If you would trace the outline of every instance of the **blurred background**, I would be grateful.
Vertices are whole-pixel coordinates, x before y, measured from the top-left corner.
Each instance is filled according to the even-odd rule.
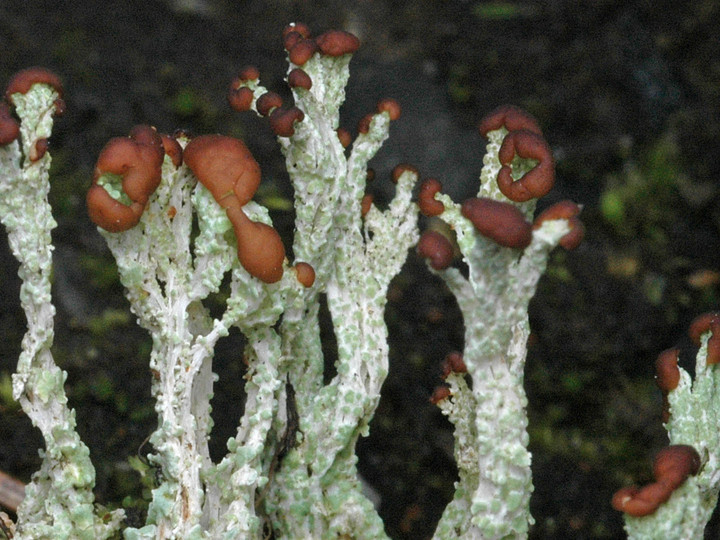
[[[197,134],[218,132],[244,138],[264,170],[259,196],[288,240],[292,231],[291,196],[280,153],[268,126],[251,113],[233,113],[224,101],[230,79],[246,64],[258,66],[264,86],[288,96],[283,80],[286,64],[279,34],[288,22],[304,21],[318,34],[332,27],[352,31],[363,44],[353,59],[342,125],[350,129],[383,97],[393,97],[403,105],[403,116],[391,127],[391,138],[373,163],[378,180],[372,185],[380,205],[393,194],[388,172],[400,161],[417,165],[423,177],[437,176],[456,200],[476,194],[484,147],[475,126],[483,115],[501,103],[519,104],[538,118],[557,160],[557,186],[539,205],[539,209],[566,197],[584,205],[585,241],[575,252],[555,251],[530,310],[532,333],[526,372],[534,482],[532,538],[623,538],[622,519],[608,504],[616,488],[651,479],[651,458],[667,441],[660,419],[661,397],[653,382],[655,356],[667,347],[682,347],[681,365],[692,371],[695,353],[685,331],[696,314],[720,307],[720,42],[717,38],[720,5],[713,0],[564,0],[489,2],[466,0],[423,1],[263,1],[197,0],[74,2],[7,0],[0,2],[0,84],[21,68],[39,64],[57,72],[64,82],[67,113],[57,121],[50,149],[53,157],[51,201],[56,215],[54,292],[58,310],[54,358],[68,373],[67,393],[97,469],[97,500],[108,506],[125,505],[131,522],[141,523],[152,478],[139,458],[149,451],[142,443],[155,425],[147,365],[151,342],[127,308],[109,251],[84,212],[84,197],[98,152],[110,137],[125,135],[134,124],[148,123],[167,133],[181,127]],[[376,494],[388,534],[395,539],[428,539],[453,492],[452,429],[428,398],[439,381],[440,363],[447,352],[463,348],[463,325],[455,301],[413,253],[390,288],[386,319],[390,328],[391,369],[369,437],[358,443],[359,469]],[[0,469],[26,481],[38,466],[42,438],[11,398],[10,380],[26,323],[18,304],[17,268],[3,233],[0,239]],[[241,336],[232,335],[221,342],[213,368],[220,376],[214,401],[213,456],[221,456],[243,409]],[[327,356],[332,360],[333,339],[325,330]],[[706,537],[720,538],[715,518]]]

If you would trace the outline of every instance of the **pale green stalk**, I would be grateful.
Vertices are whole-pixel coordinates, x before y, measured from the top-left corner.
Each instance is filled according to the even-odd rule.
[[[700,454],[701,464],[698,474],[690,477],[651,515],[639,518],[625,515],[625,529],[630,540],[678,540],[703,538],[705,528],[716,508],[720,489],[720,394],[720,372],[717,365],[707,365],[707,345],[712,332],[706,332],[701,339],[701,346],[696,357],[694,381],[684,369],[680,368],[680,381],[677,388],[668,393],[670,418],[665,425],[668,432],[670,446],[680,444],[692,446]]]
[[[373,207],[363,220],[360,205],[364,192],[368,164],[388,135],[390,121],[387,113],[375,114],[367,133],[357,136],[347,156],[338,138],[339,108],[344,99],[350,56],[334,57],[316,55],[302,67],[312,80],[312,89],[293,88],[296,106],[305,112],[305,119],[296,125],[294,136],[279,139],[295,191],[296,229],[293,249],[297,259],[312,264],[317,274],[315,286],[306,294],[303,303],[285,310],[281,332],[285,355],[293,359],[286,368],[297,396],[296,403],[300,421],[297,445],[283,460],[264,504],[276,534],[293,538],[336,538],[345,534],[357,538],[385,538],[382,523],[362,491],[356,469],[355,442],[366,430],[377,406],[382,384],[388,372],[387,330],[384,321],[385,294],[391,279],[399,272],[409,247],[417,241],[415,205],[409,200],[416,176],[408,171],[400,177],[395,198],[385,212]],[[326,295],[338,344],[337,376],[328,384],[323,386],[323,364],[317,320],[321,292]],[[254,82],[247,83],[259,98],[266,90]]]
[[[547,221],[533,233],[531,244],[523,250],[501,247],[477,233],[471,222],[461,215],[460,207],[446,195],[438,194],[435,198],[443,203],[445,210],[439,217],[451,226],[457,236],[457,242],[468,268],[468,278],[453,267],[437,272],[456,298],[465,322],[465,346],[463,356],[472,384],[472,390],[458,373],[449,376],[451,396],[438,404],[455,426],[455,456],[460,476],[453,499],[444,512],[435,534],[436,539],[459,538],[488,539],[526,538],[533,520],[529,510],[529,499],[533,489],[530,469],[531,457],[528,449],[526,399],[523,383],[527,339],[529,335],[527,309],[539,279],[545,269],[549,253],[569,230],[566,220]],[[511,203],[498,189],[495,180],[500,166],[497,153],[507,131],[503,128],[488,133],[489,140],[477,196]],[[517,205],[530,220],[536,203],[532,200]],[[518,164],[517,178],[527,171],[530,164]]]
[[[94,508],[95,471],[89,459],[89,450],[77,435],[74,411],[68,408],[64,385],[67,374],[55,364],[51,350],[54,335],[53,322],[55,309],[51,301],[52,246],[51,231],[56,225],[48,205],[50,153],[33,162],[28,157],[37,140],[50,137],[58,94],[51,86],[36,83],[26,94],[14,93],[12,98],[21,121],[21,139],[0,147],[0,218],[7,229],[11,250],[20,263],[19,274],[22,281],[20,292],[21,306],[25,312],[28,328],[22,342],[22,350],[13,379],[13,395],[43,437],[46,447],[41,451],[42,465],[25,489],[26,497],[18,509],[18,520],[15,538],[21,540],[103,539],[109,537],[117,529],[124,514],[122,510],[107,512]]]
[[[334,57],[316,54],[302,67],[312,80],[311,89],[293,88],[295,105],[305,113],[291,137],[278,137],[295,194],[294,261],[286,260],[281,281],[268,285],[251,276],[238,261],[233,229],[224,210],[185,164],[176,168],[166,156],[158,189],[151,195],[139,224],[123,233],[101,232],[114,255],[132,312],[153,340],[149,371],[158,419],[149,460],[158,468],[160,484],[153,491],[145,526],[124,530],[125,539],[259,539],[264,537],[313,539],[386,538],[381,519],[364,493],[357,474],[355,448],[358,438],[367,434],[388,370],[387,330],[384,319],[387,289],[418,237],[416,205],[410,200],[417,174],[407,171],[398,178],[395,197],[384,211],[373,205],[364,217],[361,211],[368,164],[389,135],[390,114],[375,113],[366,132],[358,135],[348,150],[341,145],[336,132],[349,74],[350,54]],[[434,538],[525,539],[533,520],[528,509],[532,486],[523,375],[529,330],[527,309],[551,251],[571,228],[566,220],[549,220],[533,231],[531,243],[523,250],[501,247],[480,235],[447,195],[437,194],[445,209],[439,217],[455,231],[468,275],[453,268],[437,272],[456,297],[465,322],[464,358],[471,384],[459,373],[447,377],[452,396],[438,403],[455,427],[455,453],[459,474],[455,495],[442,517]],[[99,512],[93,505],[94,472],[86,447],[79,439],[63,388],[65,375],[52,360],[53,316],[50,288],[53,219],[47,202],[49,153],[34,163],[25,158],[37,139],[50,137],[55,90],[36,84],[26,96],[13,95],[22,124],[22,140],[0,147],[0,212],[24,281],[19,295],[29,323],[13,383],[14,395],[45,439],[42,468],[34,476],[18,514],[16,539],[104,539],[120,529],[123,511]],[[626,522],[632,538],[698,538],[717,500],[719,478],[717,421],[720,411],[715,368],[706,366],[707,336],[703,337],[694,385],[683,371],[680,386],[669,395],[672,415],[668,428],[672,443],[692,444],[704,459],[701,473],[687,481],[654,516]],[[235,434],[227,442],[227,453],[217,464],[211,461],[207,444],[212,427],[210,402],[216,377],[211,368],[215,346],[234,326],[248,339],[244,355],[246,403]],[[497,188],[498,150],[507,130],[491,131],[477,196],[508,202]],[[321,301],[326,300],[337,340],[336,375],[326,384],[319,323]],[[299,284],[293,265],[301,261],[313,266],[317,277],[310,288]],[[272,224],[267,208],[251,201],[242,208],[251,220]],[[206,307],[209,296],[226,297],[224,312],[215,318]],[[255,79],[243,83],[257,98],[267,91]],[[517,158],[512,167],[517,178],[533,165]],[[532,201],[516,205],[529,221],[536,209]]]

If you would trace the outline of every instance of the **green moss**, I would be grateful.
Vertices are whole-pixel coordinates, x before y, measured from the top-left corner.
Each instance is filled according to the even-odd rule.
[[[130,314],[127,310],[107,308],[98,316],[92,317],[88,322],[88,326],[91,332],[98,337],[101,337],[106,335],[115,328],[128,326],[131,322]]]
[[[79,258],[80,267],[89,279],[89,285],[98,289],[106,289],[118,285],[119,281],[117,267],[114,260],[110,257],[93,255],[86,253]]]
[[[600,204],[600,210],[603,217],[610,225],[617,229],[622,228],[626,220],[626,211],[624,197],[619,188],[610,188],[601,195]]]
[[[487,2],[477,3],[473,5],[472,10],[473,14],[479,19],[492,20],[506,20],[516,18],[522,14],[522,8],[520,5],[510,2],[494,1],[496,2]]]
[[[681,207],[677,181],[682,175],[677,145],[672,133],[667,133],[649,148],[644,156],[637,160],[628,162],[621,174],[610,175],[606,182],[606,187],[600,198],[600,209],[603,217],[616,233],[624,237],[644,238],[658,245],[664,245],[667,241],[667,228],[678,219],[677,213]]]
[[[187,117],[193,115],[201,109],[201,99],[195,90],[191,88],[182,88],[171,98],[171,105],[174,113],[181,117]]]
[[[21,409],[20,404],[13,399],[12,379],[11,375],[6,372],[2,372],[0,375],[0,409],[5,413],[15,412]]]

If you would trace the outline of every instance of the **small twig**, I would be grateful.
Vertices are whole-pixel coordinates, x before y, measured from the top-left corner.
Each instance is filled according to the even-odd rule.
[[[299,426],[299,416],[297,410],[295,391],[289,380],[289,376],[285,384],[286,398],[286,415],[287,419],[284,433],[277,447],[269,468],[267,483],[255,501],[255,508],[258,509],[262,501],[270,488],[271,482],[276,471],[280,469],[281,461],[290,450],[297,445],[297,433],[300,431]]]
[[[14,536],[12,532],[5,523],[5,518],[9,519],[6,514],[0,512],[0,529],[4,535],[5,539],[11,540]]]
[[[16,512],[19,505],[25,497],[25,484],[19,480],[0,470],[0,505],[13,512]]]

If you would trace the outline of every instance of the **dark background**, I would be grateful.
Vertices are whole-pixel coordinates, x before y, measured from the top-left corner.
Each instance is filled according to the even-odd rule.
[[[54,291],[57,308],[55,359],[69,374],[67,392],[97,468],[97,499],[104,504],[129,506],[132,520],[142,520],[144,484],[127,460],[149,450],[140,446],[155,424],[147,370],[150,341],[129,312],[108,251],[84,212],[84,196],[96,157],[108,138],[126,134],[135,123],[150,123],[165,132],[184,127],[195,133],[219,132],[244,138],[263,168],[264,187],[258,198],[275,209],[272,217],[289,239],[293,218],[278,202],[291,196],[280,153],[267,125],[251,114],[232,113],[224,102],[228,83],[243,65],[257,65],[264,85],[287,95],[282,79],[286,66],[279,33],[291,21],[305,21],[317,34],[332,27],[353,31],[364,44],[353,60],[342,124],[351,129],[380,97],[395,97],[403,106],[403,117],[392,126],[390,140],[373,164],[380,179],[373,185],[381,205],[391,191],[388,171],[400,161],[416,164],[424,177],[437,176],[457,201],[476,193],[484,143],[474,128],[482,115],[506,101],[524,107],[538,118],[557,159],[557,187],[539,206],[568,197],[584,205],[585,243],[571,254],[556,250],[531,308],[532,338],[526,372],[534,482],[532,538],[622,538],[622,518],[609,507],[610,496],[620,486],[649,480],[651,456],[667,443],[660,421],[660,396],[653,383],[653,360],[660,351],[675,345],[683,347],[682,365],[692,368],[694,352],[684,332],[695,315],[720,306],[720,40],[716,39],[720,10],[716,1],[549,0],[540,2],[406,1],[262,1],[196,0],[76,2],[4,0],[0,5],[0,82],[24,66],[41,65],[54,69],[64,81],[68,111],[57,123],[51,143],[53,161],[51,197],[56,218]],[[443,416],[426,401],[439,380],[439,363],[448,351],[463,348],[463,324],[453,299],[412,254],[403,272],[391,285],[386,317],[391,335],[391,370],[369,438],[359,442],[360,471],[381,498],[380,510],[392,538],[428,538],[453,491],[452,431]],[[4,234],[0,237],[0,468],[26,481],[39,464],[40,437],[10,398],[8,388],[25,325],[17,299],[19,283]],[[213,453],[219,457],[242,412],[240,336],[221,341],[214,369],[220,375],[214,406]]]

